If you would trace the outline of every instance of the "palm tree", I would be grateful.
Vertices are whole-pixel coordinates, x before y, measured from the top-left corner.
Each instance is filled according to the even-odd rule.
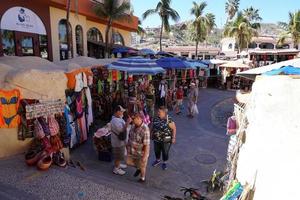
[[[143,19],[145,19],[149,16],[154,14],[158,14],[160,16],[161,20],[160,40],[160,51],[162,51],[162,40],[163,30],[167,31],[165,32],[170,32],[170,26],[169,21],[170,17],[173,21],[178,21],[180,18],[178,12],[172,8],[171,7],[171,0],[160,0],[157,5],[155,9],[150,9],[146,11],[143,15]]]
[[[213,29],[216,25],[215,20],[215,15],[211,13],[207,13],[205,17],[206,17],[205,26],[207,30],[206,41],[206,47],[207,45],[207,38],[209,34]]]
[[[103,3],[100,3],[96,5],[95,10],[96,15],[100,17],[101,18],[106,18],[107,20],[105,35],[105,46],[106,58],[108,57],[110,49],[109,48],[109,34],[112,27],[113,21],[118,20],[126,20],[127,18],[128,22],[130,19],[127,13],[125,12],[130,11],[131,6],[130,2],[124,1],[120,5],[118,0],[103,0]]]
[[[137,32],[140,36],[141,35],[145,34],[145,31],[141,25],[142,25],[142,23],[140,19],[138,21],[138,27]]]
[[[259,10],[254,8],[252,6],[246,9],[244,9],[243,14],[244,12],[244,17],[250,22],[257,22],[262,20],[262,19],[259,14]]]
[[[238,45],[239,50],[239,54],[243,49],[247,48],[252,39],[252,37],[259,35],[258,34],[257,30],[260,28],[260,23],[250,23],[244,16],[242,12],[238,12],[236,19],[234,21],[227,23],[226,27],[225,25],[224,35],[228,37],[235,37],[236,40]]]
[[[286,29],[285,32],[282,33],[278,41],[278,43],[279,45],[283,45],[288,37],[291,37],[293,41],[295,47],[299,48],[300,47],[299,42],[300,44],[300,10],[299,10],[294,13],[289,12],[289,21],[290,22],[286,23],[281,22],[282,27]]]
[[[195,18],[192,22],[195,30],[194,34],[192,36],[192,40],[196,42],[196,47],[195,56],[197,59],[198,55],[198,46],[199,42],[203,42],[206,38],[208,34],[213,28],[215,25],[215,16],[211,13],[207,13],[204,17],[204,10],[207,6],[207,4],[206,2],[202,2],[198,4],[195,2],[193,2],[193,6],[191,10],[191,14],[195,16]]]
[[[227,19],[226,23],[230,22],[228,21],[231,20],[232,20],[234,16],[235,16],[239,9],[240,0],[228,0],[225,5],[225,10],[228,16]]]

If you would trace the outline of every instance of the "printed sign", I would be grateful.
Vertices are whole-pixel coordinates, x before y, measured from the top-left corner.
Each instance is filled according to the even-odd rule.
[[[44,25],[40,18],[34,12],[29,9],[22,7],[12,7],[6,11],[2,17],[0,25],[0,28],[3,30],[19,31],[23,32],[34,33],[42,35],[46,35],[46,30]]]

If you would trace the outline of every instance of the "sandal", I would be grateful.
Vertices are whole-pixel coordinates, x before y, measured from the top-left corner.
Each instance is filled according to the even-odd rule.
[[[64,157],[64,154],[61,152],[57,152],[59,153],[55,153],[53,156],[53,161],[57,166],[62,167],[66,167],[67,163]]]

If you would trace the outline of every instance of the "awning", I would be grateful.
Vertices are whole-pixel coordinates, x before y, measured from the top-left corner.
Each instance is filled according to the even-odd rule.
[[[128,74],[135,75],[155,75],[160,73],[164,73],[165,71],[163,68],[159,67],[155,61],[156,60],[151,59],[137,58],[122,58],[124,59],[119,59],[119,60],[105,66],[110,70],[115,70],[127,72]]]
[[[156,62],[158,65],[159,66],[165,69],[196,69],[192,64],[186,61],[179,58],[170,57],[168,58],[162,58],[157,60]]]
[[[138,54],[141,55],[145,56],[148,55],[155,55],[156,54],[154,50],[150,49],[145,49],[147,48],[143,49],[142,49],[138,51]]]
[[[214,65],[223,64],[227,62],[226,60],[212,59],[208,60],[204,60],[200,61],[203,62],[203,63],[208,65],[213,64]]]
[[[263,73],[263,75],[271,76],[276,75],[300,75],[300,68],[295,67],[288,65],[290,66],[285,66],[278,69],[274,69],[270,71]]]
[[[227,62],[221,65],[220,66],[220,67],[229,68],[250,68],[250,66],[241,62],[237,61],[227,61]]]
[[[100,66],[104,66],[113,62],[117,60],[118,59],[97,59],[90,57],[82,56],[81,56],[70,59],[56,62],[54,63],[60,66],[66,67],[66,71],[68,68],[69,72],[71,69],[69,68],[73,68],[76,66],[78,66],[78,68],[83,67],[89,67]]]
[[[272,70],[274,69],[278,69],[284,66],[286,66],[290,65],[294,67],[299,67],[300,69],[300,58],[296,58],[298,59],[294,59],[277,63],[271,65],[260,67],[245,71],[241,72],[240,71],[237,75],[253,80],[255,80],[255,78],[256,76]]]

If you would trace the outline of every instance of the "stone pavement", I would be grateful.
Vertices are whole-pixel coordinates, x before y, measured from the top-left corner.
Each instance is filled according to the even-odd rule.
[[[98,161],[96,153],[90,140],[78,148],[71,152],[71,159],[82,162],[86,169],[85,171],[80,170],[79,167],[63,169],[54,166],[47,172],[38,172],[35,167],[27,167],[24,162],[23,155],[17,156],[4,160],[0,160],[0,200],[5,199],[94,199],[117,199],[158,200],[165,195],[182,197],[179,191],[180,187],[192,187],[197,188],[201,187],[200,181],[209,178],[214,169],[223,170],[226,160],[226,154],[228,139],[225,134],[225,128],[218,124],[212,123],[212,120],[229,112],[231,106],[233,110],[232,101],[229,99],[236,95],[232,92],[210,89],[204,89],[200,91],[199,105],[198,106],[200,114],[195,119],[188,119],[185,113],[179,116],[171,114],[177,126],[177,143],[171,148],[169,167],[167,171],[162,171],[160,167],[154,168],[150,167],[151,162],[154,160],[153,149],[150,157],[146,184],[137,183],[136,179],[132,176],[134,169],[129,168],[126,175],[122,177],[118,176],[112,174],[112,164]],[[209,196],[213,199],[219,199],[215,196]]]

